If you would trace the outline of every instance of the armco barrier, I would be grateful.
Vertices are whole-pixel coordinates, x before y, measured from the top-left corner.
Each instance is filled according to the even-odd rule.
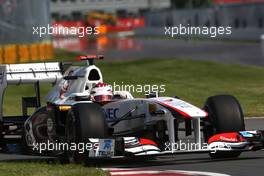
[[[46,58],[46,47],[45,43],[41,43],[37,46],[39,46],[39,59],[41,60],[45,60]]]
[[[54,51],[53,44],[51,42],[47,42],[46,45],[46,55],[48,59],[52,59],[54,56]]]
[[[28,62],[30,59],[30,54],[28,46],[29,45],[23,44],[22,45],[18,45],[18,57],[21,61],[22,62]]]
[[[47,60],[52,59],[54,55],[52,43],[48,41],[44,42],[28,44],[17,44],[4,45],[0,47],[0,63],[3,64],[11,64],[20,62],[25,63],[25,62],[38,61],[43,61]]]
[[[17,45],[13,44],[8,45],[4,46],[4,63],[10,64],[12,63],[16,63],[17,59]]]
[[[32,44],[30,45],[30,49],[31,57],[32,61],[35,61],[39,59],[40,58],[39,53],[38,44]]]
[[[3,59],[3,49],[1,45],[0,47],[0,61],[4,60]]]

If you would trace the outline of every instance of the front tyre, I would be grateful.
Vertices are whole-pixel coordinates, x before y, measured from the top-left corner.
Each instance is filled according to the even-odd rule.
[[[77,146],[82,143],[85,145],[90,142],[89,138],[103,138],[107,137],[108,131],[107,125],[105,120],[105,116],[102,109],[98,104],[90,103],[78,103],[73,106],[71,110],[70,110],[66,120],[65,131],[65,135],[66,141],[70,146],[70,144],[74,144]],[[74,151],[68,150],[66,156],[67,154],[68,161],[72,163],[83,163],[88,156],[89,151],[80,151],[76,150]]]
[[[244,116],[242,110],[242,109],[238,101],[234,96],[228,95],[216,95],[218,96],[213,96],[208,98],[206,101],[204,108],[208,113],[208,120],[204,122],[204,137],[206,142],[208,142],[208,139],[212,136],[216,134],[224,133],[241,131],[245,130]],[[220,152],[210,153],[211,158],[226,158],[237,157],[242,153],[237,151],[233,152]]]

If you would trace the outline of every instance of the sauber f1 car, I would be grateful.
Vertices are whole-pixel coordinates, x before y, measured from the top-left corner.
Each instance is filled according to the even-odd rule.
[[[86,64],[75,66],[70,66],[65,72],[63,63],[52,62],[47,63],[0,65],[0,85],[1,101],[2,103],[5,90],[9,84],[24,84],[31,83],[35,85],[36,97],[22,97],[22,116],[3,116],[2,105],[0,109],[1,116],[0,121],[0,144],[3,152],[18,152],[26,154],[55,156],[66,162],[79,162],[91,158],[119,158],[143,156],[175,155],[181,153],[209,153],[211,157],[216,158],[238,157],[242,152],[259,150],[263,148],[264,132],[259,130],[253,131],[246,131],[242,109],[237,99],[230,95],[218,95],[210,97],[206,100],[203,108],[199,108],[177,97],[159,97],[157,93],[149,93],[146,98],[134,98],[130,92],[106,90],[113,95],[110,101],[99,103],[93,98],[93,88],[107,86],[103,82],[101,70],[93,64],[96,59],[102,59],[103,56],[80,56],[80,60]],[[53,83],[53,89],[47,94],[45,106],[41,106],[40,95],[40,86],[41,82]],[[89,149],[84,152],[78,151],[76,145],[74,150],[69,150],[69,144],[92,144]],[[55,148],[41,152],[37,150],[43,143],[57,146],[62,143],[64,148]],[[189,150],[178,147],[187,139],[196,145]],[[28,109],[33,107],[37,109],[32,115],[28,115]],[[178,135],[184,132],[184,137]]]

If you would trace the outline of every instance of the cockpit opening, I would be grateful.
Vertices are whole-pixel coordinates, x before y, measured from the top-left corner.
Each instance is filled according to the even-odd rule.
[[[96,69],[92,69],[89,74],[88,79],[88,81],[99,81],[100,80],[100,76],[97,70]]]

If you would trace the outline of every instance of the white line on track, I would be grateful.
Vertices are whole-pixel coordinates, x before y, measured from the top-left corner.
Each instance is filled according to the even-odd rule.
[[[264,117],[245,117],[246,120],[255,119],[264,119]]]
[[[192,175],[209,176],[230,176],[230,175],[219,173],[208,172],[198,171],[194,171],[176,170],[163,170],[155,169],[149,168],[151,169],[145,168],[132,168],[134,169],[128,168],[104,168],[102,169],[109,172],[111,176],[117,176],[121,175],[126,176],[124,175],[135,176],[140,175],[140,176],[144,175],[149,176],[153,176],[157,175],[162,176],[163,173],[164,175],[164,176],[169,174],[170,175],[174,175],[175,173],[175,176],[180,175],[184,175],[188,176]]]

